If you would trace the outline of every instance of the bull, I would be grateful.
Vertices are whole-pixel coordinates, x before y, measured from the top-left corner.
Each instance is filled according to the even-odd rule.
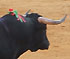
[[[46,26],[47,24],[56,25],[61,23],[64,22],[65,18],[66,20],[67,15],[65,15],[62,19],[58,20],[54,20],[46,18],[36,13],[33,13],[29,14],[25,15],[27,16],[22,16],[26,21],[27,22],[22,22],[18,21],[16,17],[11,15],[12,14],[7,14],[0,18],[0,59],[17,59],[20,55],[28,50],[31,50],[33,52],[37,51],[38,49],[45,50],[43,49],[48,49],[50,44],[46,35],[46,28],[47,30]]]

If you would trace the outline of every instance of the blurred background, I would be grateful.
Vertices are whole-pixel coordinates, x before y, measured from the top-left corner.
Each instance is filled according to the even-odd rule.
[[[27,12],[30,8],[31,10],[31,12],[40,14],[41,15],[48,18],[53,19],[58,19],[62,18],[65,14],[68,14],[68,16],[65,22],[61,24],[56,26],[57,25],[50,25],[46,26],[48,27],[46,35],[47,33],[48,37],[48,38],[50,42],[50,46],[48,50],[39,50],[36,52],[34,52],[28,51],[21,55],[18,59],[70,59],[70,0],[0,0],[0,17],[1,17],[6,14],[8,13],[8,9],[10,8],[14,8],[12,9],[19,11],[17,12],[21,14],[25,14],[25,12]]]

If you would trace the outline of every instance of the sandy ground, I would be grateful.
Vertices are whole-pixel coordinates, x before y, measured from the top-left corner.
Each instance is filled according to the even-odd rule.
[[[25,14],[26,11],[30,9],[31,9],[31,12],[36,12],[44,16],[45,17],[47,17],[53,19],[58,19],[62,18],[65,14],[68,14],[68,16],[65,22],[61,24],[57,25],[48,25],[47,28],[48,26],[47,32],[48,38],[50,42],[50,46],[48,50],[39,50],[36,52],[32,52],[28,51],[19,57],[18,59],[70,59],[70,15],[69,17],[70,13],[70,0],[0,0],[0,16],[4,16],[3,15],[8,13],[8,9],[10,8],[14,8],[12,9],[19,10],[17,11],[21,14]]]

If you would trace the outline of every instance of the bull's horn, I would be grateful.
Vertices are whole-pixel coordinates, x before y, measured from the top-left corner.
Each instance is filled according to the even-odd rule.
[[[23,16],[26,17],[31,10],[30,8]]]
[[[62,19],[58,20],[54,20],[42,17],[39,17],[38,20],[40,23],[47,24],[52,24],[50,25],[54,24],[53,25],[59,24],[65,21],[65,20],[67,16],[66,14]]]

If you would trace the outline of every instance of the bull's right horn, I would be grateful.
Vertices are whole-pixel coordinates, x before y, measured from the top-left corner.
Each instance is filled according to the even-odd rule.
[[[67,16],[67,13],[62,19],[58,20],[54,20],[42,17],[39,17],[38,20],[39,22],[45,24],[49,24],[54,25],[59,24],[65,21],[65,20]]]

